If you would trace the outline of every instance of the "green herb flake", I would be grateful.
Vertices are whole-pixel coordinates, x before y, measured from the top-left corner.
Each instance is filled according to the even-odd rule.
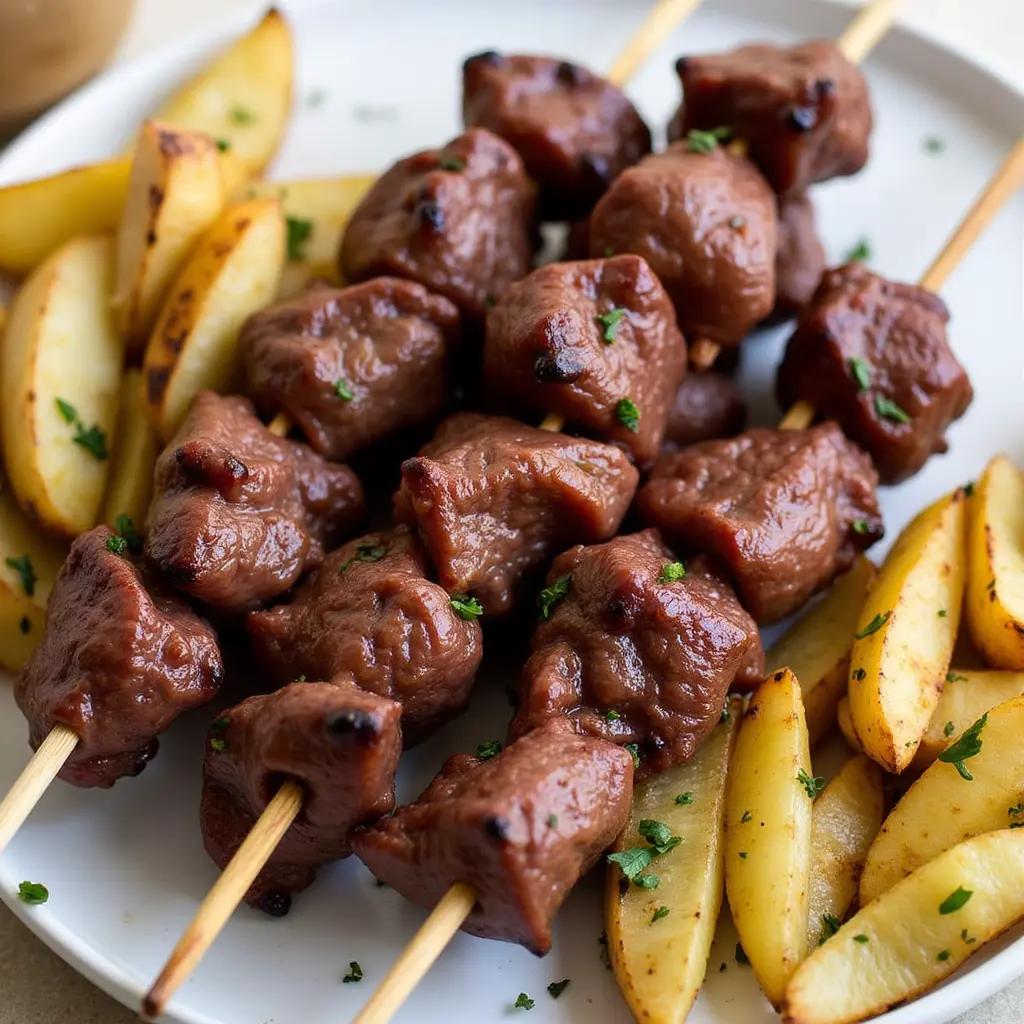
[[[826,785],[824,778],[820,777],[811,777],[804,769],[800,769],[796,777],[797,780],[805,790],[809,798],[813,800],[822,792]]]
[[[947,609],[940,609],[937,614],[940,617],[946,618],[948,615]]]
[[[620,713],[614,709],[609,709],[605,714],[605,718],[610,721],[618,721],[621,717]]]
[[[231,149],[231,144],[229,140],[224,138],[215,139],[215,144],[219,152],[225,153]]]
[[[230,119],[234,124],[242,126],[254,123],[257,119],[255,113],[247,108],[240,106],[235,106],[230,112]]]
[[[449,157],[443,157],[440,161],[439,165],[441,169],[448,171],[457,172],[464,170],[466,166],[465,161],[457,157],[451,156]]]
[[[46,886],[40,883],[27,881],[23,881],[19,884],[17,894],[20,900],[29,905],[40,905],[46,903],[49,898],[49,892]]]
[[[858,386],[858,391],[863,392],[869,389],[871,382],[871,366],[864,360],[853,356],[849,361],[851,373]]]
[[[65,423],[70,424],[74,423],[77,419],[77,411],[75,407],[62,398],[57,397],[55,400],[56,406],[61,417]]]
[[[607,259],[612,257],[616,254],[612,246],[606,246],[603,252],[603,257]]]
[[[862,640],[876,632],[880,629],[887,623],[891,616],[891,610],[886,612],[877,614],[862,631],[855,634],[855,639]]]
[[[954,683],[960,681],[964,681],[968,678],[966,676],[950,671],[946,673],[945,681],[948,683]]]
[[[638,825],[638,834],[653,847],[658,855],[663,855],[681,843],[681,838],[672,834],[668,826],[662,822],[651,819],[642,819]]]
[[[74,426],[75,430],[72,441],[87,450],[99,461],[105,461],[108,455],[106,434],[96,425],[87,428],[81,420],[75,407],[65,400],[58,397],[55,401],[59,414],[65,423]]]
[[[752,820],[752,816],[749,810],[745,810],[740,820],[740,823],[747,823]]]
[[[640,412],[637,406],[633,400],[629,398],[623,398],[617,403],[615,411],[616,417],[620,423],[632,432],[637,433],[639,429]]]
[[[462,594],[451,595],[450,601],[452,608],[460,618],[466,621],[473,621],[482,615],[484,611],[483,607],[479,600],[474,597]]]
[[[723,708],[720,717],[720,723],[724,723],[728,721],[730,716],[728,703],[727,701]]]
[[[968,482],[963,486],[963,490],[965,497],[970,498],[974,496],[976,484],[973,480]]]
[[[836,917],[829,913],[822,914],[822,935],[819,941],[819,945],[821,945],[830,938],[837,933],[841,926],[841,921]]]
[[[570,983],[570,979],[564,979],[564,980],[550,983],[547,987],[547,990],[552,999],[558,999],[563,993]]]
[[[229,716],[221,716],[214,720],[211,726],[212,729],[218,731],[224,731],[229,726],[230,722]]]
[[[212,750],[217,753],[224,753],[228,748],[227,742],[222,738],[218,737],[214,737],[209,740],[209,745]]]
[[[333,382],[333,390],[338,397],[344,401],[348,402],[353,400],[355,396],[349,383],[341,377]]]
[[[955,730],[954,722],[950,721],[947,721],[944,726],[943,731],[944,736],[948,738],[952,735]]]
[[[948,896],[939,906],[939,911],[940,915],[949,915],[961,909],[969,901],[974,893],[959,886],[955,891]]]
[[[692,792],[689,791],[679,794],[675,798],[675,804],[680,805],[689,805],[693,804],[694,800]]]
[[[19,577],[20,584],[26,595],[30,597],[34,596],[36,583],[38,579],[29,555],[25,553],[17,557],[5,557],[5,565],[16,573]]]
[[[518,996],[515,1002],[514,1007],[518,1009],[522,1009],[529,1010],[533,1009],[535,1005],[535,1001],[522,991]]]
[[[304,257],[303,247],[312,235],[314,225],[312,220],[304,219],[288,216],[286,220],[287,238],[287,259],[292,262],[301,261]]]
[[[909,424],[912,418],[895,402],[885,396],[880,394],[876,394],[874,401],[875,410],[880,417],[901,424]]]
[[[142,537],[138,532],[131,517],[124,513],[120,513],[115,517],[114,528],[126,541],[130,550],[135,551],[141,550],[142,546]]]
[[[691,129],[686,136],[688,152],[707,154],[713,152],[717,147],[718,143],[730,139],[732,135],[732,129],[728,127],[719,127],[712,130]]]
[[[735,958],[738,963],[745,966],[750,966],[750,961],[745,952],[741,944],[737,943],[735,950]]]
[[[961,937],[965,944],[969,945],[974,944],[977,940],[976,938],[969,935],[968,929],[964,928],[960,933]]]
[[[967,781],[973,781],[973,776],[964,764],[966,760],[977,755],[982,749],[981,731],[987,722],[988,716],[987,711],[983,716],[967,729],[963,733],[958,740],[938,755],[938,760],[947,763],[953,764],[960,776]]]
[[[858,943],[863,944],[867,944],[869,941],[869,937],[863,934],[859,934],[854,936],[853,935],[853,940]]]
[[[557,815],[552,813],[548,816],[547,823],[548,827],[553,829],[558,827],[559,819]]]
[[[855,533],[862,536],[867,535],[870,531],[870,527],[867,521],[862,519],[858,519],[853,522],[852,527]]]
[[[686,576],[685,565],[681,562],[671,562],[664,565],[658,578],[658,582],[662,584],[679,580]]]
[[[500,741],[493,740],[482,743],[477,746],[476,756],[482,760],[487,760],[496,756],[502,752],[503,746]]]
[[[342,978],[342,983],[356,983],[362,981],[364,976],[363,971],[359,963],[352,960],[349,964],[349,973]]]
[[[652,924],[661,919],[669,915],[670,911],[670,908],[663,906],[659,906],[654,912],[651,919],[650,924]]]
[[[121,536],[115,533],[110,535],[105,542],[105,546],[108,551],[116,555],[123,555],[128,546],[126,540]]]
[[[922,144],[923,148],[927,153],[935,155],[941,154],[945,149],[945,140],[938,136],[931,135],[924,138]]]
[[[872,251],[869,240],[863,236],[857,243],[857,244],[847,251],[844,258],[844,263],[859,262],[864,262],[870,260],[872,256]]]
[[[634,769],[638,769],[640,765],[639,745],[636,743],[625,744],[625,748],[632,756],[634,764]]]
[[[660,883],[660,878],[656,875],[641,875],[634,879],[634,884],[639,888],[648,890],[657,888]]]
[[[939,952],[936,957],[936,961],[944,962],[948,960],[950,956],[950,951],[947,949]]]
[[[537,602],[541,620],[546,620],[550,617],[553,607],[570,593],[572,574],[567,574],[557,579],[550,587],[541,590]]]
[[[628,311],[624,308],[620,307],[616,307],[606,313],[597,315],[597,322],[604,327],[602,336],[603,340],[606,344],[612,344],[615,340],[616,330],[619,323],[626,315]]]

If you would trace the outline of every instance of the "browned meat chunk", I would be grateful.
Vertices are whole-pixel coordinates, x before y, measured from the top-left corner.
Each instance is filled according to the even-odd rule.
[[[408,278],[450,299],[472,321],[482,321],[485,309],[510,284],[530,270],[532,250],[533,193],[519,156],[508,143],[485,129],[472,129],[457,137],[440,150],[423,151],[398,162],[378,179],[351,217],[342,240],[339,263],[345,280],[356,282],[384,274]]]
[[[650,462],[658,453],[670,404],[686,369],[686,346],[678,328],[672,303],[644,260],[629,254],[605,260],[549,264],[509,287],[487,317],[483,368],[488,386],[529,408],[538,419],[550,411],[598,436],[628,449],[640,464]]]
[[[802,192],[814,183],[859,172],[867,162],[872,115],[866,82],[858,68],[847,60],[833,41],[817,40],[790,47],[750,45],[722,54],[680,58],[676,65],[683,89],[683,106],[677,120],[683,134],[695,129],[710,131],[726,125],[747,145],[750,156],[779,194]]]
[[[731,440],[705,442],[661,457],[638,495],[638,508],[645,523],[660,528],[671,543],[711,554],[726,567],[747,610],[762,624],[778,620],[795,611],[836,575],[849,568],[855,555],[881,537],[883,529],[876,496],[877,476],[867,456],[845,438],[836,423],[829,422],[805,431],[753,428]]]
[[[120,777],[138,775],[157,751],[158,737],[181,713],[213,699],[223,678],[223,665],[213,629],[135,561],[122,536],[101,525],[77,538],[56,580],[47,605],[46,629],[42,640],[23,669],[15,690],[17,704],[29,722],[31,747],[36,748],[57,724],[67,726],[79,737],[79,743],[59,774],[62,779],[82,787],[111,787]]]
[[[690,343],[705,339],[723,347],[736,346],[774,307],[778,227],[775,197],[752,163],[712,142],[713,149],[684,140],[622,172],[598,203],[590,220],[590,255],[633,253],[643,257],[660,280],[675,305],[679,326]]]
[[[531,178],[539,185],[544,218],[563,221],[588,214],[605,189],[620,172],[651,151],[651,134],[626,94],[605,79],[576,64],[544,56],[502,55],[492,51],[470,57],[463,66],[463,115],[466,126],[486,128],[507,140],[519,153]]]
[[[347,683],[297,682],[271,694],[250,697],[215,720],[208,736],[200,817],[205,849],[221,870],[227,865],[285,779],[298,781],[306,792],[301,812],[247,892],[246,901],[278,917],[289,910],[291,894],[312,885],[319,867],[351,855],[351,830],[390,812],[394,805],[394,778],[401,750],[400,705]]]
[[[801,399],[840,423],[845,433],[870,454],[883,482],[897,483],[915,474],[933,454],[946,452],[945,430],[966,412],[974,397],[971,382],[949,346],[946,330],[949,315],[943,300],[925,289],[888,280],[855,263],[826,273],[813,300],[801,316],[778,371],[777,394],[785,409]]]
[[[170,582],[207,605],[229,612],[245,612],[290,589],[302,573],[319,565],[325,550],[354,528],[364,513],[364,499],[360,482],[347,467],[326,462],[305,445],[275,436],[257,419],[249,400],[203,392],[197,395],[181,428],[158,459],[155,476],[155,495],[147,521],[146,556]]]
[[[454,755],[416,803],[400,806],[393,815],[352,839],[355,852],[376,876],[414,903],[432,908],[456,881],[471,885],[479,899],[462,928],[475,935],[520,943],[539,956],[551,949],[551,920],[576,881],[592,868],[626,823],[632,792],[633,770],[631,755],[620,746],[577,734],[566,720],[555,720],[527,735],[496,756],[484,761],[469,755]]]
[[[520,579],[567,543],[604,541],[615,534],[629,506],[639,477],[623,452],[614,446],[533,428],[511,419],[464,413],[447,418],[420,454],[402,464],[402,482],[394,500],[396,520],[416,525],[446,592],[473,596],[482,604],[485,615],[499,615],[510,611]]]
[[[824,248],[817,233],[814,208],[810,198],[805,192],[779,200],[779,246],[776,264],[776,301],[772,316],[774,321],[782,321],[799,313],[813,298],[826,267],[826,258]]]
[[[522,704],[511,726],[511,737],[521,736],[551,719],[567,718],[579,732],[618,743],[636,745],[639,778],[687,760],[720,719],[727,692],[737,677],[764,676],[764,657],[756,624],[741,606],[730,586],[702,556],[682,565],[654,529],[639,533],[619,536],[605,544],[573,547],[555,560],[548,575],[549,588],[522,677]]]
[[[257,659],[279,683],[303,676],[310,679],[347,678],[364,689],[401,702],[406,743],[423,737],[465,709],[482,655],[482,633],[478,622],[460,617],[447,592],[427,579],[427,560],[420,542],[403,526],[389,533],[373,533],[351,542],[327,556],[321,568],[298,588],[292,603],[249,615],[247,628]]]
[[[452,303],[415,283],[383,276],[345,289],[319,285],[288,301],[255,314],[244,324],[239,343],[249,391],[266,416],[283,412],[300,427],[316,452],[333,461],[345,459],[361,448],[398,431],[430,424],[439,417],[444,403],[446,356],[459,335],[459,314]]]
[[[716,372],[688,373],[678,390],[668,416],[663,443],[663,451],[673,451],[701,441],[731,437],[743,430],[747,417],[747,407],[741,391],[735,380],[727,374]]]

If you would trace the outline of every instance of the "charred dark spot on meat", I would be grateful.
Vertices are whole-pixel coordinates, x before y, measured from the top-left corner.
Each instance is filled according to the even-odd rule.
[[[787,125],[793,130],[802,134],[809,132],[816,127],[818,119],[817,111],[813,107],[801,106],[795,106],[790,108],[787,114]]]
[[[292,901],[291,894],[286,892],[277,891],[265,893],[259,900],[259,909],[270,916],[279,918],[284,917],[289,913]]]
[[[195,567],[167,562],[161,562],[158,569],[169,585],[176,587],[184,587],[195,583],[198,577],[198,572]]]
[[[553,354],[549,353],[538,355],[533,364],[534,376],[539,383],[570,383],[576,381],[583,373],[585,368],[582,362],[573,354],[566,352],[558,352]]]
[[[472,65],[478,63],[493,66],[499,66],[504,63],[504,58],[498,51],[492,50],[488,50],[472,55],[465,59],[463,66],[464,71]]]
[[[585,70],[577,65],[567,61],[563,61],[558,64],[556,71],[557,80],[561,83],[573,86],[582,84],[586,79],[587,76]]]
[[[374,739],[379,731],[379,724],[372,714],[361,709],[354,708],[342,711],[334,712],[327,717],[324,724],[327,731],[336,742],[345,742],[352,739],[362,742],[368,742]]]
[[[487,835],[497,840],[506,841],[509,837],[509,822],[504,817],[493,815],[484,819],[484,829]]]
[[[444,211],[435,200],[424,199],[417,203],[415,214],[421,226],[425,230],[440,231],[444,229],[445,223]]]

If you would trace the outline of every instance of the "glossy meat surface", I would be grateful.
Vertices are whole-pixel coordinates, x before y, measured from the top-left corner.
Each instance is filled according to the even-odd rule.
[[[278,684],[304,676],[310,680],[344,678],[373,693],[400,702],[407,744],[421,738],[465,709],[482,655],[482,632],[478,622],[461,618],[454,610],[447,592],[427,578],[428,568],[423,546],[404,526],[390,532],[368,534],[327,555],[321,567],[298,587],[291,603],[249,615],[246,626],[257,660]]]
[[[626,823],[632,792],[632,757],[623,747],[574,733],[568,721],[555,720],[521,738],[497,756],[484,761],[469,755],[453,755],[417,802],[398,807],[393,815],[353,838],[354,851],[377,877],[419,906],[433,907],[455,881],[467,883],[478,893],[478,902],[462,928],[474,935],[520,943],[539,956],[551,949],[551,920],[577,880],[590,870]]]
[[[719,721],[728,690],[738,678],[745,685],[764,676],[764,657],[756,624],[743,609],[729,584],[703,556],[687,561],[681,578],[666,578],[679,572],[677,558],[654,529],[638,533],[618,536],[605,544],[573,547],[555,560],[548,575],[549,587],[568,577],[566,594],[536,627],[528,660],[523,672],[521,706],[511,725],[511,736],[520,736],[552,719],[567,718],[579,732],[620,744],[638,744],[639,778],[689,759],[703,739]]]
[[[831,422],[803,431],[754,428],[730,440],[704,442],[661,457],[638,495],[637,506],[644,523],[660,528],[668,541],[680,548],[707,552],[726,568],[745,608],[761,623],[776,621],[794,612],[835,576],[849,568],[855,555],[881,537],[883,530],[876,494],[877,476],[867,456],[843,436],[836,423]]]
[[[602,541],[614,535],[630,505],[639,477],[621,449],[605,444],[537,429],[511,419],[464,413],[447,418],[420,454],[402,464],[402,483],[394,499],[395,519],[416,526],[445,590],[453,594],[468,594],[479,599],[488,617],[510,612],[521,578],[569,543]]]
[[[284,412],[292,423],[298,425],[314,450],[332,461],[343,460],[365,446],[403,429],[430,425],[441,414],[446,392],[446,359],[459,337],[459,315],[453,303],[410,281],[385,276],[343,289],[318,285],[293,298],[250,316],[240,334],[239,351],[246,375],[247,391],[267,417]]]
[[[808,193],[798,193],[792,196],[779,198],[779,246],[776,264],[776,299],[772,320],[780,321],[796,315],[809,304],[816,292],[826,267],[825,251],[817,232],[814,207]]]
[[[735,378],[723,373],[708,371],[700,373],[694,372],[687,375],[677,391],[668,415],[663,441],[662,450],[673,451],[701,441],[732,437],[744,428],[747,418],[747,405]]]
[[[181,713],[213,699],[225,674],[214,630],[137,562],[128,549],[116,554],[121,545],[111,529],[100,525],[77,538],[55,582],[48,603],[45,635],[21,673],[14,692],[19,707],[29,722],[31,744],[35,749],[57,724],[69,727],[80,740],[59,775],[64,780],[83,787],[110,787],[121,777],[137,775],[157,752],[157,738]]]
[[[351,854],[351,829],[387,814],[394,805],[394,778],[401,750],[400,705],[351,685],[300,681],[270,694],[251,697],[214,720],[207,739],[200,818],[205,849],[220,869],[225,867],[285,779],[300,782],[306,794],[301,812],[245,895],[246,901],[276,915],[287,911],[289,894],[305,889],[314,881],[318,868]]]
[[[291,588],[303,573],[321,564],[324,550],[352,531],[364,514],[364,494],[357,478],[348,467],[327,462],[305,445],[275,436],[258,420],[248,399],[203,392],[197,395],[182,426],[157,460],[154,497],[147,520],[145,555],[169,582],[210,607],[234,613],[251,610]]]
[[[489,386],[531,409],[538,420],[550,411],[600,438],[623,446],[641,464],[652,461],[658,451],[670,404],[686,369],[686,348],[671,301],[645,261],[631,254],[606,259],[549,264],[509,287],[487,317],[484,357],[484,374]],[[624,399],[635,404],[637,420],[619,414]]]

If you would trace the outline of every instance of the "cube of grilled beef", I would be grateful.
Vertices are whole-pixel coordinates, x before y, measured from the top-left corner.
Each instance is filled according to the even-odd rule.
[[[367,445],[404,429],[431,425],[440,416],[446,393],[446,360],[459,335],[459,315],[453,303],[415,283],[391,277],[382,277],[343,289],[321,285],[251,316],[241,330],[239,345],[249,393],[267,416],[282,412],[302,430],[314,451],[333,461],[343,460]]]
[[[869,458],[844,436],[834,421],[806,430],[749,429],[734,439],[704,442],[660,457],[636,502],[643,522],[658,527],[674,547],[705,552],[716,558],[729,574],[745,608],[761,623],[776,621],[792,613],[851,564],[855,555],[882,537],[883,529],[875,491],[878,479]]]
[[[775,264],[778,246],[778,218],[775,199],[766,181],[751,163],[710,140],[705,144],[684,140],[622,172],[596,206],[590,220],[590,250],[592,257],[630,252],[645,258],[675,304],[679,327],[690,343],[703,339],[724,347],[734,347],[772,310],[775,299]]]
[[[344,678],[373,693],[398,701],[402,706],[406,745],[424,737],[465,709],[482,655],[482,631],[476,620],[460,617],[445,589],[427,579],[428,567],[422,544],[403,525],[389,532],[368,534],[327,555],[321,567],[298,588],[291,603],[249,614],[246,627],[257,658],[278,684],[303,676],[310,679]]]
[[[553,562],[530,655],[523,671],[520,708],[511,725],[510,736],[518,737],[552,719],[568,718],[577,732],[636,747],[639,777],[664,770],[691,757],[703,739],[718,724],[729,688],[738,681],[742,689],[760,681],[764,674],[764,656],[756,624],[740,604],[730,585],[703,555],[681,564],[656,530],[647,530],[595,545],[573,547]]]
[[[247,398],[198,393],[181,428],[158,458],[155,475],[155,495],[148,515],[145,555],[170,583],[212,608],[233,613],[246,612],[289,590],[304,572],[319,566],[325,550],[352,532],[364,513],[364,495],[358,479],[349,468],[325,461],[304,444],[277,437],[260,422]]]
[[[485,129],[470,129],[440,149],[419,152],[396,163],[378,179],[355,210],[345,230],[340,249],[340,267],[345,280],[357,282],[388,274],[410,279],[451,300],[471,322],[481,323],[486,308],[506,286],[529,272],[532,257],[533,191],[518,154],[507,142]]]
[[[920,287],[892,282],[855,263],[827,272],[811,304],[804,310],[778,369],[777,390],[779,401],[787,408],[800,399],[810,403],[823,415],[838,421],[846,434],[869,453],[883,482],[897,483],[916,473],[933,454],[946,452],[945,430],[968,410],[974,395],[970,380],[949,346],[946,330],[949,314],[941,298]]]
[[[652,462],[660,446],[670,403],[686,370],[686,348],[671,301],[645,261],[631,254],[611,258],[545,265],[509,287],[487,317],[484,356],[484,376],[489,387],[530,409],[538,420],[547,412],[556,413],[586,432],[626,448],[640,464]]]
[[[16,702],[30,724],[30,742],[35,749],[56,725],[67,726],[80,740],[59,774],[62,779],[82,787],[110,787],[121,777],[139,774],[158,749],[158,736],[181,714],[214,698],[225,673],[214,630],[151,573],[129,548],[126,538],[101,525],[77,538],[55,582],[48,601],[45,634],[22,671],[15,689]]]
[[[673,451],[701,441],[731,437],[743,430],[747,419],[747,405],[735,378],[724,373],[710,371],[701,373],[689,373],[682,381],[668,414],[662,447],[662,451]]]
[[[779,246],[776,263],[776,299],[771,318],[774,322],[780,322],[798,314],[810,303],[816,292],[826,267],[825,251],[817,232],[814,207],[807,192],[779,198]]]
[[[251,697],[218,717],[211,726],[203,769],[203,788],[200,817],[205,849],[220,869],[227,865],[285,779],[299,782],[306,793],[301,811],[245,895],[246,901],[277,916],[287,912],[291,895],[313,884],[318,868],[352,854],[351,830],[388,813],[394,805],[394,778],[401,750],[401,707],[395,702],[365,691],[351,683],[297,682],[273,693]]]
[[[511,419],[462,412],[443,421],[433,439],[418,454],[402,464],[402,482],[394,500],[396,520],[415,525],[446,592],[476,597],[488,617],[510,612],[521,578],[569,543],[602,541],[614,535],[627,511],[638,482],[638,473],[621,450],[611,445],[533,428]]]
[[[356,854],[378,878],[418,905],[433,907],[455,882],[471,885],[478,901],[462,928],[474,935],[520,943],[539,956],[551,949],[551,920],[576,881],[590,870],[626,823],[632,794],[633,768],[631,753],[614,744],[574,733],[571,723],[559,718],[526,735],[495,756],[485,760],[468,755],[453,755],[417,802],[398,807],[393,815],[352,838]]]
[[[802,192],[815,183],[857,173],[866,165],[873,120],[867,86],[861,71],[844,56],[836,44],[827,40],[814,40],[794,46],[748,45],[726,53],[680,58],[676,65],[683,91],[683,103],[673,123],[682,135],[694,129],[710,131],[726,125],[747,146],[749,154],[778,194]]]
[[[467,58],[463,67],[463,115],[466,126],[486,128],[507,140],[522,157],[527,173],[538,185],[544,219],[562,221],[587,215],[613,178],[651,151],[651,132],[623,91],[600,76],[572,62],[544,56],[504,55],[490,51]]]

